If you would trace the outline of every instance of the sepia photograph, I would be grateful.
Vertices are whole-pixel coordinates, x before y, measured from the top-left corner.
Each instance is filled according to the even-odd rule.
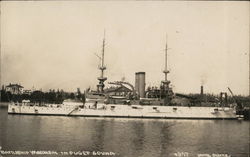
[[[250,1],[120,1],[100,0],[95,1],[63,0],[45,1],[0,1],[0,151],[0,157],[93,157],[97,156],[108,157],[250,157]]]

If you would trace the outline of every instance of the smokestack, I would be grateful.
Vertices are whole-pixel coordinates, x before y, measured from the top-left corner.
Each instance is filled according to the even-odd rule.
[[[138,93],[140,98],[144,98],[145,96],[145,72],[136,72],[135,75],[135,89],[137,93]]]
[[[201,85],[201,89],[200,94],[202,97],[204,93],[203,90],[203,85]]]

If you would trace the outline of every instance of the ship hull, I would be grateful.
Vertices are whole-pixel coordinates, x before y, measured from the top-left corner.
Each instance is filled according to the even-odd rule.
[[[8,105],[8,113],[11,114],[37,115],[63,116],[72,116],[93,117],[103,117],[126,118],[140,118],[163,119],[237,119],[238,117],[234,109],[226,107],[222,108],[212,107],[195,107],[173,106],[152,106],[130,105],[119,105],[115,104],[115,105],[110,104],[108,105],[102,105],[95,108],[87,107],[83,108],[77,107],[50,107],[32,106],[28,106]]]

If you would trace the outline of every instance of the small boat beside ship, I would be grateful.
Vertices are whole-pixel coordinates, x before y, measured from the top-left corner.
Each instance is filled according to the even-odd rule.
[[[108,117],[131,118],[149,118],[172,119],[237,119],[242,116],[236,114],[237,105],[219,104],[211,104],[207,106],[198,106],[188,102],[188,105],[181,105],[175,102],[177,94],[174,94],[170,86],[170,82],[167,77],[169,72],[167,66],[167,43],[165,50],[165,69],[163,72],[165,75],[165,79],[161,83],[160,88],[149,88],[145,91],[145,72],[139,72],[135,73],[135,87],[131,84],[127,82],[121,81],[110,82],[109,84],[112,84],[118,86],[118,88],[107,88],[106,90],[104,82],[108,79],[103,75],[106,68],[104,64],[104,59],[105,37],[103,43],[101,61],[99,68],[101,71],[100,77],[98,77],[99,83],[96,91],[92,91],[89,89],[85,91],[85,100],[72,103],[65,101],[61,104],[56,104],[34,105],[29,102],[17,103],[12,103],[8,105],[8,114],[43,115],[72,116],[95,117]]]

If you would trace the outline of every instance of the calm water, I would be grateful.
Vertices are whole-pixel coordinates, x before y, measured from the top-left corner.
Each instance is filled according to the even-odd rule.
[[[232,156],[239,157],[247,157],[249,152],[249,121],[227,120],[163,120],[129,119],[95,118],[73,117],[47,116],[43,116],[7,115],[7,108],[0,108],[0,144],[2,150],[37,151],[43,150],[61,152],[61,151],[68,152],[86,151],[115,152],[115,156],[128,157],[159,157],[157,156],[167,157],[176,156],[176,153],[187,152],[191,156],[198,156],[199,153],[206,154],[211,154],[215,153],[220,154],[226,153]],[[57,156],[69,156],[67,155],[54,155]],[[25,157],[30,155],[21,155]],[[38,156],[45,156],[43,155],[35,155]]]

